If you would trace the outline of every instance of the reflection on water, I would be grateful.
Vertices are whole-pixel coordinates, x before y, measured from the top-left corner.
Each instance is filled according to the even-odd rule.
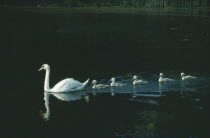
[[[84,92],[78,92],[62,93],[54,93],[44,92],[44,97],[46,112],[42,113],[42,115],[43,119],[48,120],[50,119],[50,98],[48,97],[53,96],[62,101],[68,102],[73,101],[80,100],[84,94]],[[89,102],[89,96],[87,95],[85,95],[84,98],[86,102]]]
[[[180,92],[182,96],[184,94],[182,93],[186,90],[185,87],[185,82],[183,81],[181,81],[180,85],[181,83],[181,89]]]
[[[115,95],[115,91],[116,87],[111,87],[111,96],[114,96]]]
[[[50,110],[49,103],[50,105],[49,100],[49,93],[45,92],[44,93],[44,98],[45,104],[46,112],[45,112],[42,114],[43,116],[42,115],[43,119],[48,120],[50,116]]]
[[[163,87],[162,83],[159,82],[159,86],[158,84],[159,87],[159,91],[161,95],[163,91]]]
[[[68,102],[77,100],[81,99],[83,94],[85,93],[83,92],[74,92],[72,93],[70,92],[66,94],[64,93],[51,93],[51,95],[52,95],[58,99],[63,101],[67,101]]]

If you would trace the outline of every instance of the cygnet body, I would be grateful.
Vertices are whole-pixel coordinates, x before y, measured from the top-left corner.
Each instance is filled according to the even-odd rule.
[[[133,81],[134,79],[133,83],[134,85],[141,84],[147,84],[149,82],[142,80],[138,80],[138,78],[135,74],[135,76],[133,76]]]
[[[175,81],[173,79],[165,78],[163,78],[164,74],[162,73],[160,73],[159,82],[170,82]]]
[[[91,88],[96,89],[101,89],[105,88],[110,87],[109,85],[101,84],[97,84],[97,81],[95,80],[92,81],[93,87]]]
[[[115,78],[111,78],[110,82],[111,81],[112,81],[110,85],[112,86],[116,86],[121,87],[122,86],[126,86],[126,84],[121,83],[117,83]]]
[[[193,80],[197,78],[193,76],[185,76],[185,74],[183,73],[181,73],[181,79],[184,80]]]

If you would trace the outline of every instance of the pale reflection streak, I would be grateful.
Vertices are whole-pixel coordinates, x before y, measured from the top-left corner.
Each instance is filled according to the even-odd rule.
[[[110,91],[111,89],[111,96],[115,96],[115,92],[114,94],[115,90],[115,88],[111,87]]]
[[[42,117],[44,118],[42,119],[49,120],[50,116],[50,112],[49,101],[49,93],[45,92],[44,93],[44,97],[46,112],[42,114],[44,115]]]
[[[158,87],[159,85],[158,89],[159,88],[160,95],[162,95],[163,90],[163,86],[161,82],[159,82]]]
[[[131,97],[136,98],[136,91],[137,93],[136,88],[138,86],[135,85],[133,85],[133,96]]]
[[[43,119],[47,121],[48,120],[50,119],[50,95],[52,95],[58,99],[62,101],[64,101],[68,102],[73,101],[80,100],[84,94],[84,92],[79,92],[63,93],[54,93],[44,92],[44,97],[46,112],[43,112],[42,115]],[[85,95],[84,98],[86,102],[89,102],[89,95]]]
[[[181,87],[180,94],[183,95],[183,93],[185,90],[185,82],[183,81],[181,81]]]

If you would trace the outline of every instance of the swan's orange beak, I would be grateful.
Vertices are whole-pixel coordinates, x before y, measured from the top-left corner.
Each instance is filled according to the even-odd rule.
[[[44,69],[44,67],[42,67],[37,71],[40,71]]]

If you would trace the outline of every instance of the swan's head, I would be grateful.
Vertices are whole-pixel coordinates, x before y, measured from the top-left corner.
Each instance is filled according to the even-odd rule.
[[[181,77],[184,77],[186,75],[183,73],[181,73]]]
[[[110,82],[111,81],[114,82],[115,80],[115,78],[111,78]]]
[[[97,84],[97,82],[98,81],[94,80],[93,79],[92,84]]]
[[[133,76],[133,79],[136,80],[138,78],[135,74],[135,76]]]
[[[163,77],[163,73],[160,73],[160,77]]]
[[[50,66],[47,64],[43,64],[39,70],[37,71],[46,70],[50,69]]]

